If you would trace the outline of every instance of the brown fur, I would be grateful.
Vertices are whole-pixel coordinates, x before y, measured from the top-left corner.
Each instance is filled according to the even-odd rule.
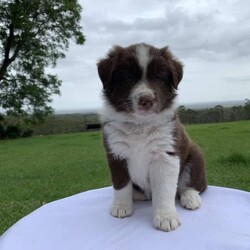
[[[187,163],[191,167],[190,178],[190,182],[189,187],[195,188],[197,190],[201,193],[202,192],[206,189],[207,185],[207,184],[205,176],[205,162],[204,157],[201,150],[198,145],[197,145],[191,141],[184,128],[179,121],[178,117],[176,120],[176,128],[175,133],[176,143],[175,147],[178,155],[179,155],[180,159],[180,176],[182,173]]]
[[[125,159],[121,159],[114,157],[112,153],[110,152],[104,133],[104,145],[106,150],[106,154],[108,162],[108,167],[109,165],[112,180],[113,186],[114,188],[118,190],[124,188],[128,183],[130,179],[127,167],[127,162]]]
[[[141,77],[142,71],[138,65],[135,56],[137,44],[125,48],[118,46],[114,46],[109,52],[106,58],[99,61],[97,65],[99,76],[103,84],[103,90],[104,94],[109,100],[111,104],[115,107],[117,111],[124,111],[129,112],[133,111],[132,106],[128,99],[128,96],[131,90]],[[182,63],[175,59],[167,47],[160,49],[160,50],[151,46],[150,48],[150,52],[152,56],[152,61],[148,64],[147,76],[150,85],[152,85],[159,96],[157,98],[163,102],[159,111],[159,112],[166,108],[168,108],[172,105],[173,99],[177,96],[175,91],[178,87],[178,85],[182,78],[183,74],[182,67],[183,67]],[[130,72],[133,77],[129,83],[127,81],[127,73]],[[164,88],[166,83],[169,88]]]
[[[141,77],[142,73],[135,56],[137,44],[125,48],[118,46],[114,46],[112,50],[108,53],[107,57],[98,62],[98,72],[103,84],[103,93],[113,107],[120,112],[133,112],[132,104],[128,98],[131,91]],[[148,66],[147,75],[148,84],[153,88],[156,94],[156,100],[161,104],[156,112],[161,112],[162,110],[170,108],[176,95],[176,91],[183,76],[183,64],[173,56],[167,47],[160,49],[147,45],[150,49],[150,55],[153,57]],[[173,118],[176,124],[176,128],[174,132],[175,143],[175,152],[165,152],[169,154],[177,154],[180,158],[180,177],[188,163],[190,169],[190,183],[187,185],[194,188],[200,192],[202,192],[206,189],[207,185],[205,174],[205,163],[203,155],[199,147],[191,141],[180,123],[177,115]],[[104,146],[105,146],[113,184],[115,189],[120,189],[126,186],[130,179],[127,168],[127,164],[126,160],[117,158],[112,155],[109,149],[104,134]]]

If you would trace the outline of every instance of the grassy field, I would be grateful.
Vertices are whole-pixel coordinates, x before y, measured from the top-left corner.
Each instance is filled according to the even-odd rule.
[[[87,190],[107,186],[111,184],[102,144],[101,132],[90,132],[88,133],[82,133],[51,136],[36,137],[24,139],[1,141],[0,144],[0,234],[19,219],[45,203]],[[250,120],[241,122],[188,126],[187,129],[190,135],[202,148],[205,154],[207,165],[207,173],[209,184],[230,187],[250,191]]]

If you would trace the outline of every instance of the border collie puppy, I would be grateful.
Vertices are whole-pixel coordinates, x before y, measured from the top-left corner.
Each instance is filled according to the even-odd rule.
[[[145,200],[152,199],[153,209],[153,223],[156,228],[165,231],[175,230],[181,223],[175,207],[175,199],[178,194],[182,207],[193,210],[199,208],[201,204],[201,199],[199,194],[205,190],[207,186],[205,175],[205,165],[203,155],[199,147],[190,140],[179,121],[177,114],[176,91],[183,75],[183,65],[171,53],[167,47],[159,49],[147,44],[142,43],[126,47],[114,46],[105,57],[97,63],[99,76],[103,84],[104,106],[102,115],[104,142],[114,190],[113,202],[110,212],[112,216],[121,218],[129,216],[133,213],[133,200]]]

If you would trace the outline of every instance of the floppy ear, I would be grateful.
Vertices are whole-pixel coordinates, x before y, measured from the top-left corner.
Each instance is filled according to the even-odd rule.
[[[112,73],[114,68],[116,57],[116,52],[122,47],[118,46],[114,46],[109,52],[106,58],[99,60],[98,64],[97,62],[98,72],[99,76],[103,84],[103,88],[106,89],[111,79]]]
[[[112,67],[113,63],[112,62],[112,58],[105,58],[107,59],[102,59],[97,63],[98,71],[99,76],[103,84],[103,85],[104,90],[107,86],[107,85],[111,79],[112,71]]]
[[[178,89],[178,86],[179,84],[182,79],[183,75],[183,67],[181,63],[175,59],[171,59],[173,60],[170,60],[169,64],[172,72],[173,81],[172,83],[175,89]]]
[[[175,58],[169,50],[168,47],[165,47],[161,49],[162,53],[162,56],[166,58],[164,59],[167,59],[169,66],[171,70],[172,76],[172,83],[174,88],[177,89],[179,84],[182,79],[183,75],[183,65],[179,60]]]

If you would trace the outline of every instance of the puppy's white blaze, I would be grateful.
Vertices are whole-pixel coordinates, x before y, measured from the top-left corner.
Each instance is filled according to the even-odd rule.
[[[149,54],[149,47],[148,47],[143,44],[141,44],[137,46],[136,51],[136,56],[138,60],[139,64],[141,67],[143,71],[143,78],[141,79],[145,79],[147,68],[148,65],[151,59],[151,56]]]

